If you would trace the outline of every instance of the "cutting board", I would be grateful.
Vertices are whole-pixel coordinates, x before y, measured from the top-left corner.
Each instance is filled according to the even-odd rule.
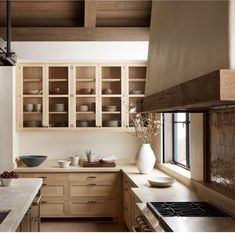
[[[82,166],[85,167],[116,167],[116,163],[114,162],[104,162],[101,160],[99,161],[93,162],[83,161]]]

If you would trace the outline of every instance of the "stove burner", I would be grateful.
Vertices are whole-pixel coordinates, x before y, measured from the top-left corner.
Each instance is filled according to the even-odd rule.
[[[169,217],[173,216],[182,217],[229,217],[229,215],[210,203],[206,202],[148,202],[147,205],[151,210],[154,214],[154,215],[158,217],[159,213],[164,217]]]

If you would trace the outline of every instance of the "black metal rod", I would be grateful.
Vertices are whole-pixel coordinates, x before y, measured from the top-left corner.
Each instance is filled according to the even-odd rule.
[[[7,0],[6,2],[7,10],[6,19],[7,25],[6,29],[7,43],[7,57],[10,57],[11,55],[11,0]]]

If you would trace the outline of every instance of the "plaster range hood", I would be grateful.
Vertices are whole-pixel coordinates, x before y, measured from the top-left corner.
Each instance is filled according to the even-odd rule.
[[[6,43],[0,36],[0,66],[14,66],[16,63],[16,55],[15,53],[11,51],[11,0],[6,0],[6,6],[7,11],[6,18],[7,25],[6,26],[6,39],[7,37]]]
[[[175,86],[159,92],[148,96],[144,98],[143,109],[144,111],[153,112],[195,112],[202,112],[222,106],[231,106],[235,107],[235,70],[229,69],[222,69],[215,71]]]

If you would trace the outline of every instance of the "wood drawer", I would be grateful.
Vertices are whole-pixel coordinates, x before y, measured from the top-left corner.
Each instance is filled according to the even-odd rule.
[[[42,195],[43,195],[43,199],[52,198],[56,198],[65,199],[66,193],[66,183],[46,183],[48,184],[44,184],[41,189]]]
[[[67,174],[63,173],[19,173],[19,176],[22,178],[42,178],[44,182],[51,181],[66,181],[67,179]]]
[[[101,183],[102,185],[113,184],[117,181],[118,175],[117,173],[69,173],[68,175],[68,179],[69,181],[73,181],[77,183],[85,184],[92,183]]]
[[[116,190],[116,185],[96,185],[95,183],[91,183],[86,185],[83,185],[72,183],[70,185],[70,192],[71,198],[84,197],[88,197],[107,198],[115,198],[117,189]]]
[[[62,216],[66,216],[66,205],[64,201],[58,201],[50,200],[52,201],[46,200],[48,201],[43,200],[41,203],[40,210],[41,217],[53,217]]]
[[[67,174],[65,173],[35,173],[34,176],[36,178],[43,178],[44,182],[51,181],[66,181],[67,179]]]
[[[102,200],[92,199],[88,199],[86,200],[72,201],[70,204],[70,209],[71,213],[69,213],[73,216],[88,217],[117,217],[117,206],[116,201],[112,200]]]

